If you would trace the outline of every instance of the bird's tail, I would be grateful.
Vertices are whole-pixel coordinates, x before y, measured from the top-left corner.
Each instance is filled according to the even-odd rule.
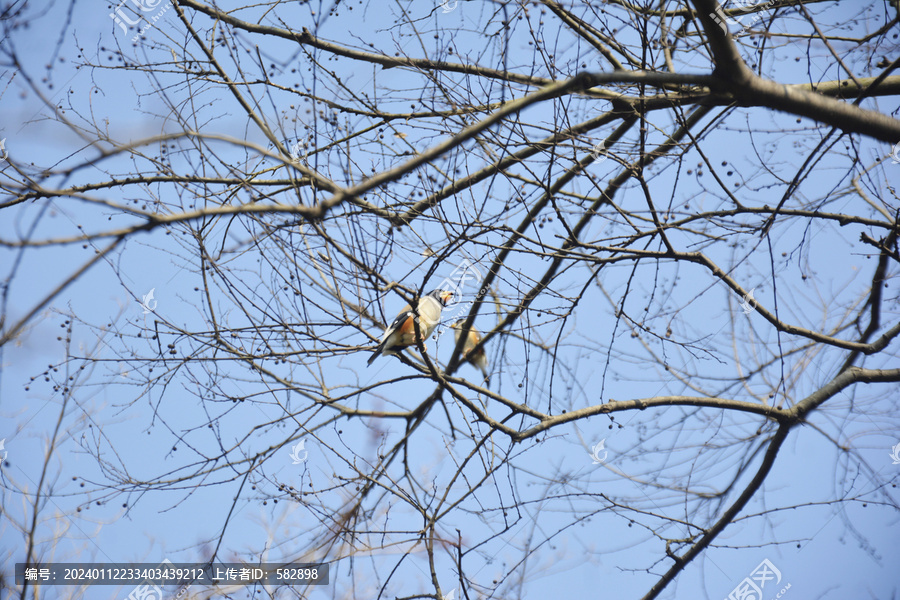
[[[381,355],[383,348],[383,344],[380,344],[376,349],[368,360],[367,362],[367,366],[370,366],[377,357]]]
[[[488,370],[486,365],[478,365],[484,377],[484,384],[485,388],[489,388],[490,384],[490,373]]]

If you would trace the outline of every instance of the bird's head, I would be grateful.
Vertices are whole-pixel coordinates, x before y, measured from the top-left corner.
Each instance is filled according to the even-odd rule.
[[[427,295],[436,299],[441,303],[442,307],[446,307],[453,299],[453,292],[448,290],[436,289],[432,291]]]
[[[455,338],[457,341],[463,332],[466,319],[459,319],[450,326],[454,330]],[[473,324],[468,330],[467,337],[471,343],[478,343],[481,339],[480,333]]]
[[[466,320],[465,318],[456,321],[452,323],[451,328],[462,331]],[[479,333],[473,324],[469,329],[470,335],[474,334],[478,335]]]

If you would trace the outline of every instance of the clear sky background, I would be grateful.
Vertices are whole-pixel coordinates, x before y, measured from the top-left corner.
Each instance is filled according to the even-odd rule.
[[[313,541],[323,531],[313,508],[284,499],[279,484],[319,490],[350,471],[331,449],[344,448],[371,464],[403,429],[403,423],[339,421],[308,435],[287,423],[253,430],[304,404],[301,394],[261,393],[259,382],[234,380],[231,395],[262,394],[246,403],[199,403],[204,374],[187,368],[146,396],[126,361],[129,347],[149,352],[156,343],[135,335],[154,328],[154,315],[143,312],[140,299],[153,288],[157,312],[188,330],[203,328],[202,280],[179,236],[158,230],[136,236],[65,289],[0,356],[0,434],[6,450],[0,547],[5,577],[24,556],[25,541],[9,520],[31,518],[30,498],[21,492],[37,487],[49,438],[60,420],[62,397],[54,383],[75,375],[84,382],[65,409],[58,447],[51,458],[40,535],[44,558],[60,562],[199,562],[211,553],[231,509],[219,560],[316,560]],[[627,498],[677,519],[687,517],[682,495],[644,485],[666,470],[701,473],[710,491],[727,485],[744,453],[713,453],[723,434],[752,436],[761,425],[759,418],[709,409],[670,408],[629,413],[615,421],[599,416],[528,441],[514,456],[520,505],[508,535],[485,544],[483,565],[467,564],[466,574],[504,573],[522,554],[508,540],[542,539],[572,520],[545,497],[582,490],[571,510],[596,514],[551,536],[521,597],[640,598],[665,567],[652,564],[647,546],[659,531],[675,538],[679,524],[659,522],[654,533],[605,510],[595,494]],[[900,552],[896,486],[900,469],[888,455],[900,439],[890,402],[865,401],[870,409],[859,415],[850,389],[791,434],[761,492],[728,530],[664,592],[667,598],[723,598],[765,558],[779,569],[789,598],[897,598],[900,581],[895,565]],[[121,143],[181,130],[144,74],[124,69],[116,52],[163,61],[166,48],[185,44],[181,25],[169,10],[135,48],[109,17],[108,3],[54,3],[28,6],[29,22],[5,32],[0,51],[26,61],[21,70],[5,61],[0,72],[0,137],[16,162],[57,170],[96,157],[61,186],[132,173],[128,156],[103,157],[41,103],[24,77],[47,73],[33,85],[79,127],[88,119]],[[644,398],[681,390],[677,381],[660,385],[660,374],[636,355],[638,341],[617,338],[617,351],[636,356],[603,373],[604,357],[588,341],[613,334],[601,293],[593,292],[597,312],[583,311],[563,328],[565,340],[584,352],[577,371],[558,373],[551,389],[546,358],[529,362],[521,346],[498,342],[489,349],[499,393],[555,413],[609,400]],[[871,277],[874,261],[853,248],[860,232],[835,226],[829,230],[782,229],[771,250],[785,261],[772,266],[763,251],[742,263],[736,273],[762,302],[772,299],[771,272],[809,274],[811,281],[789,308],[792,317],[828,320],[819,303],[824,296],[842,305],[855,293],[852,283]],[[722,356],[736,325],[753,327],[758,314],[743,315],[739,298],[714,286],[706,273],[684,269],[672,283],[670,300],[695,331],[697,353],[672,353],[675,363],[694,361],[707,373],[732,373],[742,357]],[[725,127],[709,135],[705,145],[743,177],[748,202],[766,203],[768,190],[751,185],[761,161],[772,170],[796,166],[798,153],[782,132],[810,127],[789,115],[753,112],[754,145]],[[316,29],[319,36],[421,54],[419,40],[393,38],[398,5],[341,4],[339,17],[329,15],[330,5],[284,5],[274,15],[294,18],[291,27]],[[133,216],[68,199],[33,205],[0,212],[0,237],[64,237],[135,222]],[[101,246],[60,246],[24,253],[0,248],[4,278],[15,269],[7,316],[15,321]],[[282,444],[248,481],[222,470],[210,475],[204,488],[178,484],[154,494],[115,493],[108,487],[111,472],[138,480],[187,471],[200,455],[217,452],[212,434],[202,430],[215,410],[217,437],[233,444],[231,459]],[[190,125],[205,134],[226,134],[275,151],[228,97],[217,97],[199,84],[195,94],[177,74],[158,75],[172,100],[197,99],[199,121]],[[401,3],[423,30],[441,27],[440,40],[422,39],[465,55],[466,39],[476,39],[485,13],[502,10],[500,5],[466,1],[447,14],[426,1]],[[366,574],[393,567],[401,549],[331,564],[331,585],[305,592],[308,598],[375,598],[383,581]],[[429,417],[429,435],[415,438],[415,464],[442,490],[470,446],[454,439],[437,406]],[[396,359],[382,359],[366,369],[367,351],[322,361],[320,376],[331,384],[363,385],[409,373]],[[401,240],[383,270],[389,279],[420,283],[428,266],[412,236]],[[374,410],[413,406],[433,388],[429,383],[401,381],[371,393]],[[267,40],[259,51],[286,79],[294,67],[303,85],[311,85],[308,67],[287,42]],[[403,565],[403,577],[383,590],[383,597],[432,592],[423,552]],[[404,69],[341,73],[351,90],[371,90],[372,80],[404,90],[418,84]],[[791,393],[800,399],[831,378],[844,355],[823,351]],[[840,184],[842,157],[826,158],[802,192],[811,198]],[[653,186],[674,189],[698,210],[709,200],[700,186],[675,185],[677,171],[660,165]],[[44,598],[125,598],[129,590],[95,586],[84,589],[42,588]],[[229,268],[247,270],[247,287],[279,270],[249,253],[235,253]],[[486,66],[523,70],[534,58],[517,42],[504,57],[481,57]],[[210,240],[237,247],[250,232],[221,222],[211,226]],[[456,526],[478,528],[480,505],[495,507],[497,497],[463,503]],[[484,266],[486,257],[460,252],[439,268],[425,289],[442,280],[463,258]],[[882,144],[861,138],[852,150],[871,162],[891,151]],[[605,289],[620,291],[630,278],[630,266],[604,270]],[[224,143],[219,146],[223,163],[243,164],[254,153]],[[389,293],[372,306],[378,316],[392,316],[403,303]],[[439,576],[446,591],[458,586],[449,555],[442,555]],[[85,372],[64,358],[68,327],[72,354],[98,358]],[[442,232],[428,223],[415,233],[438,249]],[[528,287],[507,274],[498,289],[512,297]],[[453,349],[450,335],[438,339],[432,356],[445,361]],[[757,327],[752,348],[778,343],[768,328]],[[309,455],[301,465],[293,464],[290,447],[302,438]],[[786,59],[781,81],[805,82],[802,63],[792,72]],[[238,309],[222,300],[221,308],[234,327],[245,323]],[[609,455],[602,465],[592,463],[590,448],[602,440]],[[757,453],[737,481],[737,489],[751,478],[762,457]],[[284,121],[281,138],[290,146],[301,126]],[[880,167],[891,182],[900,184],[900,166],[886,162]],[[274,123],[285,104],[276,101],[259,109]],[[436,130],[432,139],[408,139],[419,151],[445,137]],[[652,293],[652,269],[645,270],[634,284]],[[850,195],[829,208],[837,213],[861,200]],[[197,157],[181,152],[169,158],[176,169]],[[546,106],[526,110],[524,120],[539,120]],[[889,358],[872,367],[898,367],[896,347]],[[741,400],[765,390],[727,390]],[[102,448],[104,469],[87,450]],[[347,344],[370,344],[359,334],[346,338]],[[836,448],[830,437],[853,449],[852,456]],[[595,166],[599,175],[614,167],[611,160]],[[466,211],[476,207],[476,198],[461,198]],[[573,274],[567,294],[584,284]],[[528,317],[542,324],[539,303]],[[386,145],[405,144],[390,131]],[[422,525],[407,511],[410,531]],[[476,370],[463,366],[462,375],[475,379]],[[601,224],[586,239],[600,239]],[[837,75],[822,65],[824,80]],[[895,97],[880,102],[896,110]],[[334,173],[340,165],[316,166]],[[532,268],[523,256],[522,274]],[[698,55],[697,71],[708,66]],[[498,446],[510,441],[495,433]]]

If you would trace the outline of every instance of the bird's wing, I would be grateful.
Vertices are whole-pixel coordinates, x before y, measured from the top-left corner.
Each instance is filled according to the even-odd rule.
[[[409,329],[412,324],[412,312],[411,308],[408,304],[395,318],[393,321],[385,330],[378,346],[371,356],[367,361],[370,366],[374,360],[385,351],[389,351],[398,342],[397,338],[405,332],[404,329]]]
[[[411,310],[407,309],[396,316],[394,320],[391,324],[385,331],[382,340],[386,339],[390,334],[403,328],[407,321],[411,320],[410,318],[413,314]]]
[[[381,342],[384,342],[390,335],[392,333],[396,331],[403,325],[405,321],[412,313],[411,307],[407,304],[400,312],[386,329],[382,337]]]
[[[481,341],[481,337],[479,333],[473,328],[470,332],[468,337],[468,341],[470,345],[469,348],[472,349]]]
[[[415,331],[415,314],[410,305],[406,305],[385,330],[378,346],[369,361],[369,365],[379,355],[384,352],[389,352],[393,346],[399,344],[404,337],[413,338]],[[440,320],[442,306],[440,302],[432,297],[428,296],[419,299],[418,310],[420,318],[420,329],[423,338],[428,337],[433,331]]]

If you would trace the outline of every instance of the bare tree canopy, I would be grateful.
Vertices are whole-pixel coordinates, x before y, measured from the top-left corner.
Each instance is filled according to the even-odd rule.
[[[754,598],[899,597],[895,572],[900,462],[900,243],[900,43],[900,3],[805,0],[504,2],[123,0],[117,3],[7,1],[1,2],[0,369],[3,589],[18,598],[129,596],[130,589],[14,581],[14,563],[68,562],[320,563],[330,566],[328,585],[190,584],[182,598]]]

